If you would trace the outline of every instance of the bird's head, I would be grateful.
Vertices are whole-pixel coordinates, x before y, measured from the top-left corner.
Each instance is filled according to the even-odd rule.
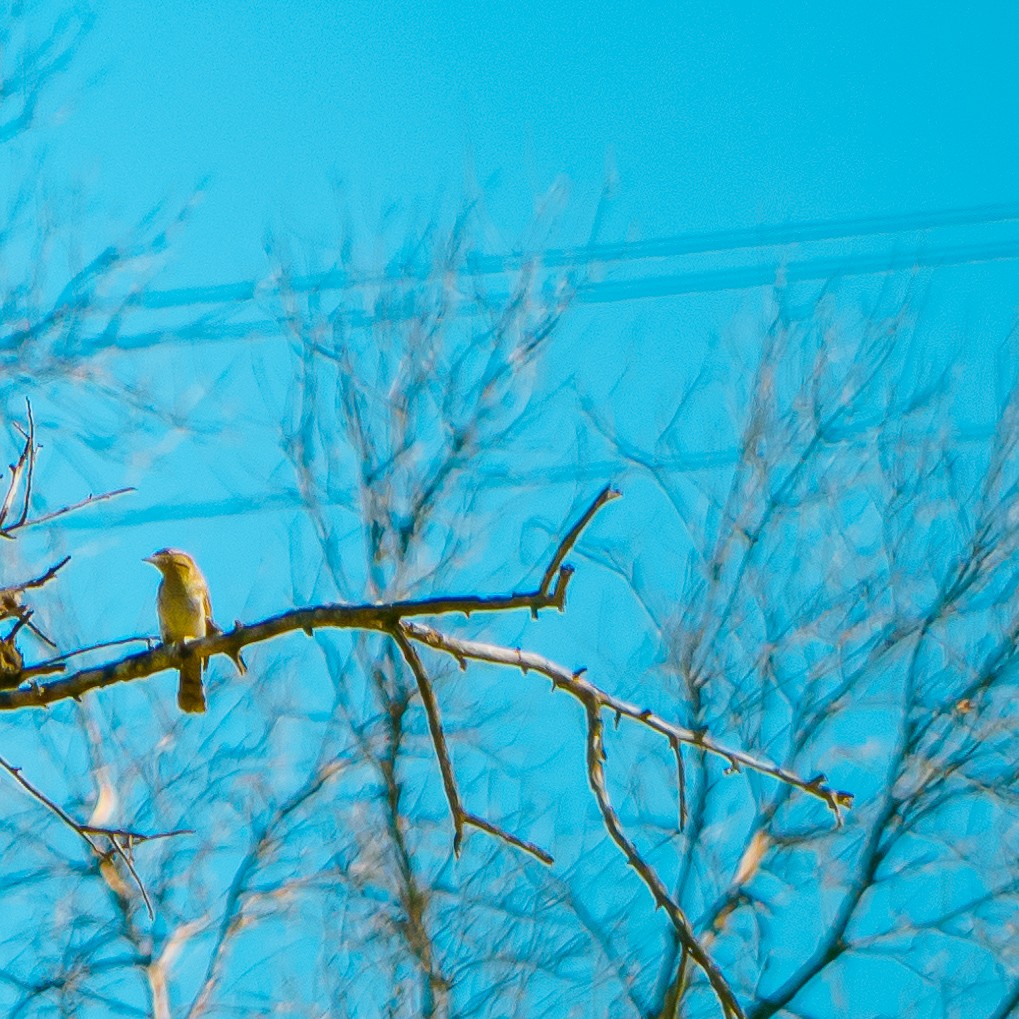
[[[176,576],[186,580],[197,571],[197,566],[191,556],[184,552],[176,549],[164,548],[147,557],[143,561],[152,564],[165,576]]]

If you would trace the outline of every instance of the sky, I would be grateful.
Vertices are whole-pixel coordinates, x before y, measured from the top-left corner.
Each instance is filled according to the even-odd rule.
[[[266,239],[322,250],[352,237],[369,259],[388,256],[395,239],[479,197],[485,214],[484,254],[785,225],[795,239],[796,225],[1005,204],[1019,212],[1017,101],[1012,46],[1019,23],[1014,4],[985,4],[963,16],[916,3],[865,7],[651,4],[635,16],[611,3],[586,4],[582,15],[563,4],[286,3],[192,2],[159,6],[115,0],[100,7],[75,69],[79,86],[62,92],[50,139],[47,177],[56,193],[74,181],[93,204],[97,231],[121,229],[161,200],[174,209],[198,189],[201,197],[155,286],[169,288],[258,279],[267,271]],[[1013,324],[1015,260],[940,271],[925,293],[924,313],[938,347],[959,366],[966,405],[979,406],[995,367],[985,359]],[[604,268],[606,282],[758,263],[768,279],[797,258],[909,257],[935,247],[1004,243],[1014,256],[1019,221],[892,233],[861,241],[796,244],[682,258],[654,258]],[[726,290],[714,299],[627,301],[615,308],[611,328],[598,327],[590,385],[601,392],[615,380],[621,337],[637,332],[670,336],[673,351],[689,341],[675,336],[676,320],[690,322],[689,334],[702,334],[761,304],[761,289]],[[638,388],[641,357],[631,349],[627,359]]]
[[[129,215],[166,196],[180,197],[208,176],[206,200],[185,238],[176,274],[187,281],[225,280],[257,273],[264,229],[281,222],[312,238],[337,229],[337,183],[345,213],[360,209],[366,225],[393,204],[419,214],[480,185],[492,209],[495,228],[512,245],[554,183],[567,182],[574,241],[587,239],[596,200],[608,177],[617,195],[602,238],[657,237],[687,232],[958,207],[1017,199],[1014,52],[1018,13],[1010,3],[984,4],[962,16],[917,3],[866,6],[651,3],[636,13],[601,1],[576,8],[537,2],[455,5],[384,2],[302,3],[185,2],[158,6],[114,0],[101,6],[78,69],[83,77],[55,143],[59,172],[82,178],[102,209]]]
[[[575,383],[633,441],[653,441],[681,387],[718,334],[762,321],[770,307],[767,285],[739,289],[708,282],[711,273],[763,265],[767,279],[801,260],[900,259],[947,245],[975,251],[997,244],[1019,257],[1019,80],[1014,72],[1019,6],[987,2],[962,14],[920,2],[890,5],[649,3],[634,9],[597,0],[582,7],[529,0],[473,3],[180,1],[162,4],[109,0],[99,7],[71,74],[74,88],[57,88],[39,129],[46,151],[43,185],[56,204],[86,202],[90,213],[83,247],[103,244],[160,201],[173,208],[201,195],[154,285],[170,290],[259,279],[267,270],[266,237],[325,248],[350,232],[369,253],[386,251],[383,241],[480,197],[485,213],[484,255],[788,226],[792,242],[682,254],[681,245],[599,266],[548,371]],[[254,595],[231,580],[250,559],[264,578],[274,546],[263,535],[264,519],[252,517],[240,538],[236,519],[211,512],[196,520],[182,516],[194,501],[255,503],[274,436],[244,434],[244,389],[220,396],[237,414],[230,455],[160,437],[152,456],[131,464],[65,464],[80,483],[139,484],[137,498],[68,520],[78,562],[117,572],[119,583],[81,606],[79,624],[132,632],[149,624],[156,577],[139,559],[164,544],[195,548],[228,618],[273,611],[286,585]],[[924,293],[920,329],[933,338],[918,356],[954,370],[959,384],[954,426],[978,428],[992,418],[999,347],[1015,319],[1019,258],[897,275],[892,291],[901,297],[915,284]],[[1012,221],[927,226],[858,238],[800,239],[795,225],[989,206],[1012,207]],[[201,408],[203,372],[238,373],[233,352],[154,351],[153,363],[181,378],[180,406]],[[670,518],[644,485],[627,492],[627,519],[649,534]],[[878,275],[855,280],[843,293],[865,310],[884,282]],[[548,519],[567,519],[577,482],[567,478]],[[576,591],[576,612],[589,620],[603,611],[592,594]],[[689,442],[693,451],[710,445],[711,419],[707,412]],[[636,284],[636,297],[609,298],[616,284]],[[590,471],[591,494],[609,479]],[[571,638],[550,627],[550,646]],[[661,278],[691,281],[662,287],[647,283]],[[116,616],[122,601],[138,609]]]
[[[158,6],[115,0],[100,6],[73,70],[75,87],[58,89],[45,124],[47,188],[60,201],[72,190],[89,204],[98,246],[160,202],[177,209],[196,191],[201,195],[154,286],[171,289],[260,279],[268,269],[266,238],[300,253],[352,239],[369,260],[388,257],[403,235],[480,198],[484,211],[483,254],[667,238],[711,232],[786,227],[794,243],[686,256],[656,256],[598,266],[596,305],[622,280],[651,296],[582,310],[572,328],[586,352],[581,386],[595,397],[616,400],[616,417],[653,428],[627,412],[665,358],[679,367],[697,358],[705,336],[725,330],[736,316],[761,317],[767,286],[674,297],[641,286],[649,279],[695,274],[687,289],[712,288],[697,273],[759,265],[768,283],[797,260],[899,259],[948,245],[965,251],[999,243],[1019,254],[1019,221],[893,232],[856,240],[796,243],[798,223],[883,218],[997,204],[1019,215],[1017,95],[1012,48],[1019,15],[1011,3],[986,4],[962,17],[917,4],[839,9],[812,4],[650,4],[635,15],[614,5],[496,4],[186,2]],[[998,345],[1012,326],[1017,264],[1012,259],[922,273],[923,321],[935,348],[962,374],[960,420],[986,420]],[[883,276],[857,281],[860,306],[882,287]],[[571,347],[555,370],[572,373],[579,360]]]

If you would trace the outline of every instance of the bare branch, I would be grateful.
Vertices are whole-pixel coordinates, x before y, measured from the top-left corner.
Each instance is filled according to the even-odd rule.
[[[37,675],[50,674],[64,671],[65,667],[63,663],[72,658],[107,648],[139,643],[144,643],[151,647],[155,642],[151,636],[141,635],[100,642],[62,653],[24,669],[22,675],[25,680]]]
[[[562,540],[546,570],[538,590],[547,596],[558,571],[578,538],[585,528],[602,506],[615,499],[621,497],[621,492],[608,485],[599,494]]]
[[[837,825],[842,823],[842,809],[852,806],[853,794],[828,787],[824,774],[806,779],[763,758],[721,744],[702,730],[694,730],[666,721],[654,713],[605,692],[585,679],[583,670],[573,672],[538,654],[481,642],[450,637],[430,627],[417,623],[405,623],[406,631],[411,638],[450,655],[463,664],[469,659],[516,667],[525,673],[533,671],[551,678],[555,689],[562,689],[584,703],[591,701],[620,717],[626,717],[664,736],[668,741],[697,747],[726,761],[729,774],[745,767],[796,788],[822,801],[834,814]]]
[[[454,854],[459,857],[461,851],[464,825],[469,825],[484,831],[533,856],[546,865],[553,865],[553,857],[534,843],[521,839],[480,816],[466,811],[462,805],[448,748],[442,728],[438,705],[430,680],[417,652],[408,639],[405,629],[402,625],[393,630],[391,634],[401,653],[414,674],[426,713],[433,744],[435,748],[448,804],[454,821]]]
[[[609,797],[604,772],[604,726],[601,716],[602,706],[596,697],[588,695],[583,699],[587,720],[587,768],[588,780],[602,814],[606,829],[631,866],[651,893],[657,907],[665,910],[680,940],[684,950],[706,975],[726,1017],[744,1018],[744,1012],[724,976],[698,940],[686,915],[670,895],[655,871],[642,857],[631,840],[626,835]]]
[[[58,571],[70,561],[71,556],[68,555],[47,570],[39,577],[0,589],[0,610],[6,611],[11,599],[18,593],[43,586],[56,576]]]
[[[24,444],[16,464],[10,465],[11,477],[0,508],[0,537],[12,539],[16,531],[49,522],[86,507],[134,491],[131,486],[95,495],[90,495],[81,501],[29,520],[29,516],[36,457],[40,447],[35,438],[35,423],[30,401],[26,400],[27,430],[15,421],[14,426],[24,438]],[[18,500],[22,479],[26,482],[24,493],[20,498],[20,509],[15,520],[8,525],[7,520]],[[48,577],[43,577],[38,583],[44,583]],[[37,583],[24,586],[38,586]]]
[[[25,778],[20,767],[13,765],[0,756],[0,765],[28,794],[52,813],[64,824],[79,836],[101,860],[106,861],[115,856],[121,859],[142,895],[150,918],[155,918],[150,898],[145,887],[133,864],[132,851],[135,845],[149,841],[194,833],[183,829],[151,834],[145,834],[124,829],[100,827],[79,823],[54,801]],[[95,840],[102,837],[110,843],[111,849],[105,852]]]
[[[25,528],[32,527],[49,522],[86,507],[136,491],[134,487],[129,486],[96,495],[91,494],[78,502],[24,522],[20,526]]]
[[[243,647],[268,640],[288,632],[302,631],[309,635],[320,628],[372,630],[391,634],[403,619],[425,615],[462,614],[469,617],[473,612],[502,612],[526,608],[534,614],[544,609],[564,610],[566,586],[572,571],[561,563],[565,553],[600,507],[615,497],[605,488],[560,545],[551,561],[557,565],[559,580],[551,591],[541,589],[504,596],[483,596],[471,595],[429,598],[370,605],[325,605],[288,611],[247,626],[239,623],[230,631],[215,633],[182,646],[160,646],[99,667],[83,670],[46,685],[35,685],[19,690],[0,691],[0,711],[29,706],[42,706],[70,698],[77,699],[90,691],[146,677],[167,668],[177,668],[191,656],[209,657],[222,653],[237,661]],[[60,658],[27,669],[29,675],[39,674],[39,669],[47,669]]]
[[[15,423],[25,440],[20,456],[15,464],[10,465],[11,476],[6,493],[0,508],[0,535],[9,537],[11,532],[23,524],[27,513],[31,490],[31,480],[37,448],[35,441],[34,422],[30,402],[26,401],[28,426],[27,432]],[[10,527],[5,526],[8,517],[18,493],[22,478],[27,474],[26,492],[22,500],[22,510],[17,521]]]

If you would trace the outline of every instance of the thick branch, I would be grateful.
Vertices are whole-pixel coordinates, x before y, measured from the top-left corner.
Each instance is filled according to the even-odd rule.
[[[77,699],[92,691],[144,678],[167,669],[179,669],[184,661],[193,656],[210,657],[219,653],[234,657],[245,646],[269,640],[288,632],[303,631],[310,635],[315,629],[328,627],[385,631],[392,628],[398,616],[394,616],[392,607],[341,604],[291,610],[248,626],[238,625],[232,630],[180,645],[162,645],[101,666],[83,669],[69,676],[44,684],[34,684],[14,690],[0,691],[0,711],[45,706],[70,698]]]
[[[369,630],[390,633],[405,616],[477,611],[482,603],[485,611],[499,611],[511,608],[548,607],[544,599],[514,594],[508,598],[442,598],[377,605],[334,604],[291,610],[250,625],[237,624],[233,629],[182,645],[162,645],[101,666],[85,669],[55,681],[0,692],[0,711],[45,706],[66,699],[78,699],[92,691],[144,678],[167,669],[179,669],[184,661],[195,656],[206,658],[221,653],[235,659],[243,647],[270,640],[286,633],[302,631],[310,636],[316,629],[331,628]],[[25,671],[32,674],[32,666]]]
[[[598,510],[616,495],[607,487],[596,498],[558,546],[538,588],[533,591],[502,596],[445,596],[372,605],[337,604],[290,610],[248,626],[239,623],[230,631],[211,635],[183,646],[162,646],[101,666],[83,670],[53,682],[0,692],[0,711],[43,706],[70,698],[77,699],[91,691],[143,678],[167,669],[178,669],[189,657],[225,654],[236,661],[243,647],[299,630],[311,635],[315,629],[326,628],[373,630],[392,634],[404,618],[459,613],[469,617],[474,612],[497,612],[526,609],[535,614],[543,609],[564,610],[566,590],[573,569],[563,563],[566,554]],[[550,580],[552,575],[558,576],[553,586]]]

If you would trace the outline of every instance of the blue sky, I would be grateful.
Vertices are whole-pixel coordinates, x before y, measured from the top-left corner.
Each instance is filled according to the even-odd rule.
[[[985,4],[963,15],[919,4],[869,6],[652,4],[636,12],[613,5],[475,4],[186,2],[160,6],[116,1],[102,5],[75,71],[80,87],[59,92],[61,115],[49,135],[51,191],[58,197],[77,182],[97,213],[98,244],[161,199],[180,204],[204,180],[202,197],[156,285],[167,287],[257,278],[268,269],[263,250],[267,230],[314,249],[354,235],[369,258],[386,257],[405,234],[477,195],[484,201],[487,252],[601,241],[641,240],[686,233],[1019,202],[1014,49],[1019,13],[1011,3]],[[959,361],[967,416],[982,402],[993,367],[986,359],[1012,325],[1017,261],[941,271],[926,292],[923,314],[939,349]],[[661,335],[676,356],[692,338],[723,330],[736,314],[759,314],[761,293],[733,291],[715,296],[637,301],[579,318],[575,328],[595,352],[584,384],[600,392],[614,383],[622,348],[634,377],[640,378],[644,335]],[[645,262],[609,274],[637,277],[760,262],[774,268],[789,260],[864,252],[904,256],[938,243],[969,244],[1015,238],[1013,225],[892,234],[870,240]],[[858,286],[861,304],[883,281],[874,277]],[[536,215],[551,226],[536,235],[531,227]],[[607,180],[611,197],[596,215]]]
[[[541,197],[560,176],[569,182],[575,239],[583,239],[608,168],[618,177],[617,200],[603,237],[653,237],[686,231],[980,204],[1017,198],[1014,51],[1019,15],[1012,3],[982,4],[964,15],[918,3],[864,6],[652,3],[637,10],[601,2],[578,7],[534,2],[457,5],[384,2],[250,4],[225,0],[158,5],[117,1],[102,4],[79,70],[92,83],[76,93],[58,139],[60,175],[81,176],[105,210],[132,212],[165,195],[182,195],[208,174],[212,180],[204,206],[185,239],[177,272],[188,281],[243,276],[257,271],[264,227],[282,221],[310,237],[328,236],[337,221],[333,183],[341,181],[344,210],[371,222],[392,203],[426,215],[438,201],[457,202],[471,179],[483,186],[496,226],[513,242]]]

